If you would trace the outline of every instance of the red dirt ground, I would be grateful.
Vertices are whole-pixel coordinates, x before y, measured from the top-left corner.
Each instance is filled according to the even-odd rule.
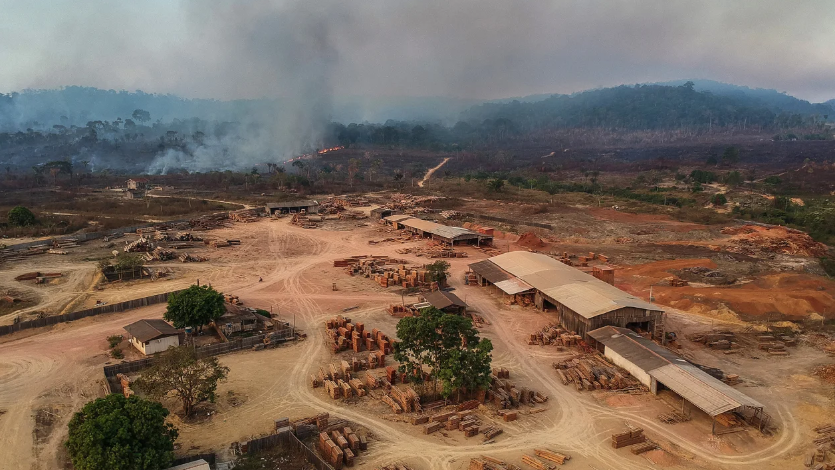
[[[700,224],[681,222],[677,221],[666,215],[652,214],[641,214],[625,212],[606,208],[589,208],[588,213],[601,220],[632,224],[661,224],[665,225],[664,229],[673,232],[686,232],[694,230],[708,230],[707,226]]]

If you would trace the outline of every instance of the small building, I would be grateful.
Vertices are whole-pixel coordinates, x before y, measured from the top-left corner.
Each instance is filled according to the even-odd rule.
[[[124,190],[123,196],[124,198],[129,199],[140,199],[144,198],[146,193],[144,190],[139,190],[129,189],[125,191]]]
[[[143,319],[124,327],[129,336],[129,342],[137,349],[145,355],[149,355],[166,350],[170,347],[175,347],[180,345],[180,331],[161,319]]]
[[[392,215],[383,218],[389,224],[398,229],[404,229],[423,238],[430,238],[448,245],[475,244],[479,245],[491,243],[493,239],[492,235],[477,232],[460,227],[449,226],[405,215]]]
[[[380,207],[374,209],[370,211],[371,218],[380,220],[384,219],[393,215],[399,214],[399,211],[395,209],[388,209]]]
[[[140,190],[144,190],[148,189],[149,185],[149,180],[145,178],[138,178],[134,179],[129,179],[126,184],[128,190],[133,190],[135,191]]]
[[[210,470],[210,466],[209,463],[202,459],[192,461],[171,467],[165,470]]]
[[[223,331],[224,334],[228,335],[239,332],[251,331],[266,327],[264,323],[271,320],[255,312],[251,308],[243,307],[231,304],[225,304],[226,312],[218,318],[215,322]]]
[[[755,423],[764,423],[765,417],[762,404],[707,373],[696,365],[680,357],[671,351],[629,329],[607,326],[592,331],[587,334],[595,341],[598,350],[614,364],[626,370],[654,394],[666,388],[682,398],[682,408],[686,401],[713,418],[723,413],[734,412]]]
[[[282,214],[299,213],[304,212],[309,214],[313,214],[317,213],[319,204],[317,200],[295,200],[297,201],[292,201],[276,203],[270,203],[265,205],[268,215]]]
[[[433,307],[446,313],[455,314],[464,314],[467,308],[467,304],[453,293],[438,290],[425,295],[424,297],[427,303]]]
[[[653,336],[661,337],[663,328],[663,311],[654,305],[615,287],[607,281],[614,279],[614,271],[606,269],[597,277],[565,264],[547,255],[523,251],[515,251],[496,256],[470,265],[477,283],[482,286],[493,285],[507,295],[529,297],[532,292],[532,301],[539,310],[555,312],[560,323],[567,329],[584,336],[590,331],[609,325],[649,331]]]

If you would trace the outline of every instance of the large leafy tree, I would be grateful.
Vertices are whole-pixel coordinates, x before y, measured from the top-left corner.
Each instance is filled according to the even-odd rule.
[[[225,308],[223,295],[209,286],[200,286],[194,285],[183,291],[169,296],[167,309],[164,315],[164,319],[173,323],[176,328],[197,327],[201,330],[203,326],[220,317],[225,312]]]
[[[413,382],[420,383],[424,381],[424,372],[427,372],[433,383],[433,390],[437,391],[438,380],[442,385],[442,393],[446,398],[455,392],[472,391],[489,388],[492,344],[488,339],[481,339],[472,324],[471,320],[458,315],[447,314],[435,308],[430,308],[422,311],[420,316],[403,318],[397,325],[397,335],[399,340],[394,346],[394,357],[400,364],[400,371],[407,374]]]
[[[431,281],[435,281],[442,285],[446,282],[450,265],[447,261],[439,260],[426,266]]]
[[[218,381],[226,379],[229,369],[220,365],[216,357],[198,358],[193,348],[183,346],[169,349],[160,355],[151,367],[145,371],[135,383],[136,388],[155,397],[162,397],[172,393],[182,401],[184,414],[188,416],[192,414],[195,405],[205,401],[214,402]]]
[[[36,223],[35,215],[27,208],[23,206],[16,206],[9,211],[8,216],[8,221],[10,225],[19,227],[33,225]]]
[[[161,404],[134,396],[127,398],[120,394],[112,394],[86,404],[83,409],[75,414],[69,423],[69,437],[66,443],[75,470],[96,470],[101,469],[124,470],[154,470],[168,468],[173,458],[173,444],[178,435],[177,430],[164,420],[169,413]]]

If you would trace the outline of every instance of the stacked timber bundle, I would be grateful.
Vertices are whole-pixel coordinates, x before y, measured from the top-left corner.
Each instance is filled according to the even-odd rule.
[[[574,384],[578,391],[588,390],[587,391],[604,389],[609,390],[641,390],[640,384],[627,373],[618,369],[601,358],[596,354],[590,354],[552,364],[564,385]]]
[[[419,311],[411,305],[391,304],[387,309],[387,311],[390,315],[398,318],[418,316],[419,315]]]
[[[522,455],[522,462],[528,466],[532,467],[538,470],[554,470],[555,466],[538,459],[538,458],[527,455]]]
[[[544,403],[548,400],[547,396],[535,391],[522,387],[516,387],[511,381],[497,377],[495,374],[491,376],[491,388],[487,391],[486,400],[491,401],[499,409],[513,408],[517,407],[521,404],[539,404]]]
[[[207,258],[197,255],[187,253],[183,253],[178,256],[179,261],[183,263],[190,262],[202,262],[207,261]]]
[[[127,376],[121,373],[116,375],[120,382],[124,396],[128,398],[136,393],[130,388],[131,379]]]
[[[151,251],[152,252],[145,253],[144,257],[146,261],[165,261],[173,259],[177,255],[172,251],[158,246]]]
[[[242,305],[242,302],[240,301],[238,296],[229,294],[223,294],[224,300],[224,301],[233,305]]]
[[[175,236],[173,237],[173,241],[179,241],[183,242],[194,241],[203,241],[202,237],[195,236],[189,232],[180,232]]]
[[[345,460],[345,456],[342,448],[333,441],[328,433],[324,432],[320,432],[318,442],[319,452],[324,458],[334,469],[339,470],[342,468]]]
[[[468,470],[521,470],[520,467],[514,465],[497,459],[485,456],[481,456],[480,458],[475,458],[471,459]]]
[[[345,318],[340,315],[326,322],[326,332],[330,340],[330,344],[333,352],[337,353],[351,348],[356,354],[364,350],[372,351],[376,348],[380,351],[375,362],[377,367],[384,365],[385,361],[384,355],[391,353],[393,346],[391,339],[386,335],[375,328],[370,331],[366,330],[362,323],[352,324],[349,318]]]
[[[254,222],[258,220],[258,214],[257,210],[253,209],[240,209],[242,210],[230,211],[229,214],[229,218],[233,221],[237,222],[246,223]]]
[[[646,442],[646,437],[643,433],[643,429],[638,429],[615,434],[612,435],[612,447],[616,449],[641,443]]]
[[[567,461],[570,460],[570,456],[560,453],[544,449],[534,449],[534,452],[537,457],[562,465]]]
[[[53,248],[58,249],[64,249],[78,247],[79,245],[79,239],[75,238],[65,238],[63,239],[58,239],[54,240],[53,244]]]
[[[153,246],[150,240],[144,237],[145,236],[141,236],[136,240],[126,244],[124,248],[124,252],[147,252],[151,250]]]

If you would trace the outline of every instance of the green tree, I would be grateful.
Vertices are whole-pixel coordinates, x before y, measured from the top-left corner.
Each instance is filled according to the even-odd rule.
[[[426,266],[429,275],[430,281],[434,281],[439,283],[439,285],[445,285],[448,275],[448,271],[451,265],[447,262],[442,260],[438,260]]]
[[[718,206],[724,205],[728,202],[726,197],[723,193],[719,193],[715,195],[714,195],[711,201],[713,205]]]
[[[133,119],[142,123],[144,123],[150,121],[151,117],[150,113],[147,111],[140,109],[136,109],[132,114]]]
[[[9,211],[8,216],[8,223],[11,225],[20,227],[34,225],[36,221],[35,215],[27,208],[23,206],[16,206]]]
[[[427,371],[433,383],[433,390],[437,391],[438,379],[442,382],[442,394],[446,397],[457,391],[469,392],[489,388],[492,344],[489,340],[480,338],[470,319],[457,315],[447,314],[435,308],[429,308],[422,311],[419,316],[402,318],[398,323],[397,328],[398,341],[394,346],[394,357],[400,364],[399,371],[408,375],[413,382],[422,384]]]
[[[134,396],[127,398],[120,394],[112,394],[87,403],[81,411],[77,412],[69,422],[69,435],[66,443],[73,466],[77,470],[96,470],[100,469],[123,470],[154,470],[168,468],[173,459],[173,444],[178,435],[177,430],[165,420],[169,413],[161,404]]]
[[[742,176],[739,171],[729,171],[725,176],[724,181],[726,185],[732,186],[736,186],[740,185],[743,181]]]
[[[164,319],[173,323],[176,328],[195,327],[202,331],[202,326],[218,318],[225,313],[224,296],[209,286],[202,286],[192,285],[187,289],[169,296],[167,309],[164,315]]]
[[[492,191],[496,192],[500,192],[505,184],[505,180],[502,178],[497,178],[490,180],[488,183],[488,188]]]
[[[170,348],[161,354],[150,368],[145,371],[135,382],[136,388],[154,397],[163,397],[172,392],[182,401],[184,414],[189,417],[194,410],[194,406],[205,401],[214,402],[218,382],[226,379],[229,369],[220,365],[216,357],[197,358],[196,354],[193,348],[186,346],[180,347]]]

